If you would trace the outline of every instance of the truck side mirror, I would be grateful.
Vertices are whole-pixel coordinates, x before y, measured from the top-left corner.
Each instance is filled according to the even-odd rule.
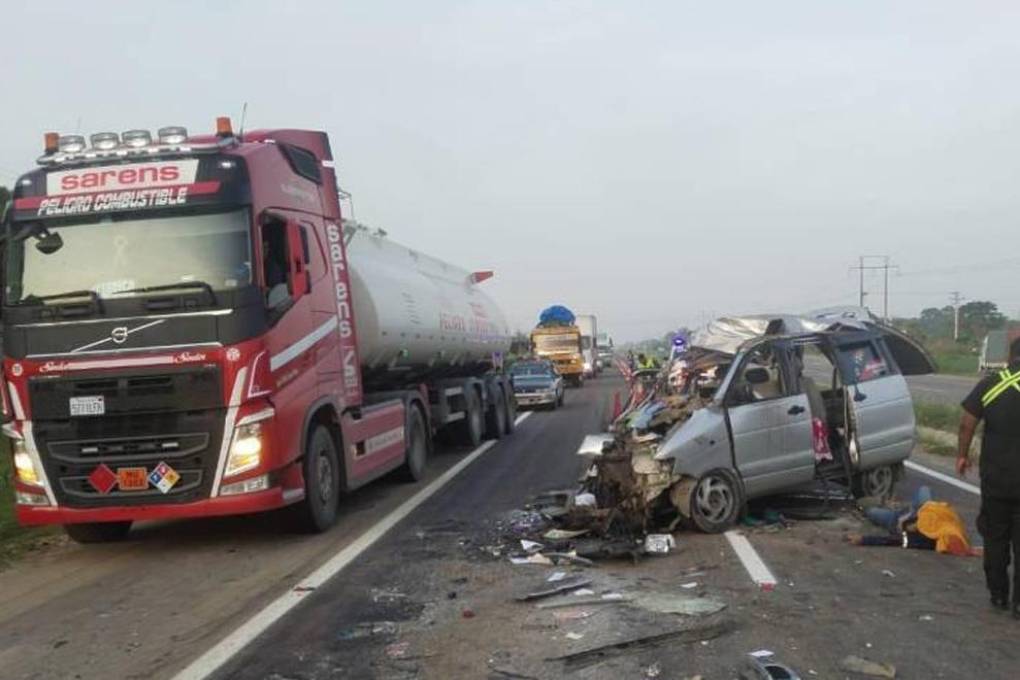
[[[304,256],[305,249],[303,243],[302,228],[295,220],[287,219],[286,226],[288,265],[287,280],[292,302],[295,302],[309,292],[310,282]]]

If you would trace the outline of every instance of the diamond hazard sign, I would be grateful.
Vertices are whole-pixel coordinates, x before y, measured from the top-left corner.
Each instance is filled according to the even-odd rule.
[[[180,475],[174,469],[164,462],[160,462],[150,474],[148,478],[150,482],[164,494],[168,493],[180,479]]]
[[[117,476],[106,464],[100,464],[89,474],[88,479],[92,486],[101,494],[106,494],[114,487],[117,482]]]

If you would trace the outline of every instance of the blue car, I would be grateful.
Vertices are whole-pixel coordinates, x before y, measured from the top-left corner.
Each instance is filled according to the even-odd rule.
[[[554,409],[564,404],[565,388],[563,378],[556,370],[552,362],[545,360],[526,360],[514,364],[510,371],[516,402],[519,407],[532,406],[544,406]]]

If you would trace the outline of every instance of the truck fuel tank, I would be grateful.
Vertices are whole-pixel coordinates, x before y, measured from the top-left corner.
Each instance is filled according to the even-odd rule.
[[[494,353],[506,353],[510,348],[511,334],[504,315],[491,298],[482,291],[471,272],[391,241],[383,234],[346,220],[344,226],[359,354],[363,367],[370,370],[391,366],[443,369],[452,366],[487,360]]]

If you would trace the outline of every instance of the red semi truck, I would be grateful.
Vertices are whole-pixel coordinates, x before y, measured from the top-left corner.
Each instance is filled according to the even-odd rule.
[[[501,355],[510,347],[510,331],[498,307],[477,287],[490,273],[472,273],[389,241],[384,234],[342,219],[332,155],[326,133],[300,130],[261,130],[235,135],[227,118],[220,118],[215,135],[191,136],[180,127],[92,135],[88,144],[82,136],[48,134],[39,168],[20,177],[4,225],[4,268],[2,402],[14,463],[17,518],[24,524],[62,524],[73,539],[86,542],[123,538],[134,521],[249,513],[290,506],[305,527],[322,532],[336,520],[338,495],[395,470],[419,480],[436,435],[444,433],[466,445],[510,433],[516,420],[512,386],[501,370]]]

